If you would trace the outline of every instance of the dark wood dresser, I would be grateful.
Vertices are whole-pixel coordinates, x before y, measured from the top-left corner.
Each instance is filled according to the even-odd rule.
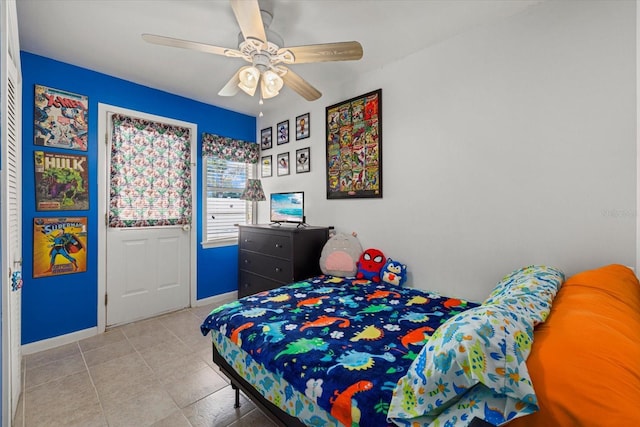
[[[329,236],[329,228],[312,226],[302,227],[283,225],[279,226],[263,225],[246,225],[239,227],[239,273],[238,294],[239,298],[278,287],[321,274],[319,263],[322,250]]]

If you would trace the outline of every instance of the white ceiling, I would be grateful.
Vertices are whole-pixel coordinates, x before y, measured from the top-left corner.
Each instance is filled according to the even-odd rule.
[[[241,91],[234,97],[221,97],[217,94],[239,67],[246,64],[243,60],[186,50],[149,44],[141,39],[142,32],[202,42],[237,49],[239,29],[228,0],[17,0],[17,7],[21,50],[106,74],[220,107],[256,116],[260,110],[266,111],[286,102],[299,101],[299,95],[285,87],[278,97],[266,101],[262,109],[258,105],[258,96],[250,97]],[[292,69],[320,91],[337,80],[347,80],[477,26],[489,25],[545,0],[275,0],[274,18],[270,28],[282,36],[286,46],[357,40],[363,45],[364,56],[361,61],[338,62],[292,65]]]

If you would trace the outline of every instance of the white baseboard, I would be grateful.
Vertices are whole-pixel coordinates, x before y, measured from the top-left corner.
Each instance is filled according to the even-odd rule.
[[[198,300],[196,300],[193,306],[197,307],[214,304],[222,304],[233,301],[238,299],[238,295],[237,291],[233,291],[227,293],[221,294],[206,298]]]
[[[31,354],[68,344],[87,338],[98,335],[98,327],[94,327],[67,334],[27,344],[21,346],[21,350],[23,355]],[[237,291],[230,292],[202,299],[196,300],[193,306],[197,307],[216,304],[220,305],[237,299]]]
[[[27,344],[21,346],[21,350],[23,355],[31,354],[45,350],[68,344],[87,338],[94,336],[98,334],[98,327],[94,327],[67,334]]]

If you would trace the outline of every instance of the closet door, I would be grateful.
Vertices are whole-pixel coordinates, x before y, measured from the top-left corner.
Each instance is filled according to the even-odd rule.
[[[15,413],[21,390],[21,291],[19,287],[22,268],[21,227],[21,156],[22,152],[21,137],[21,96],[22,92],[16,10],[16,4],[14,0],[1,1],[0,18],[0,133],[3,147],[0,152],[0,218],[2,286],[2,426],[9,426]]]

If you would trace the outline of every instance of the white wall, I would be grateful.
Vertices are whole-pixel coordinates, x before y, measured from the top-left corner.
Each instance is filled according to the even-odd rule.
[[[313,225],[334,225],[338,231],[356,231],[364,248],[374,247],[409,265],[411,286],[481,300],[503,275],[526,264],[542,263],[560,268],[568,274],[610,263],[634,265],[636,258],[636,17],[634,1],[553,2],[546,2],[508,20],[463,34],[334,88],[320,88],[325,95],[313,104],[305,101],[259,119],[258,130],[288,118],[292,125],[296,115],[311,112],[311,138],[270,149],[274,159],[277,153],[311,145],[311,173],[269,178],[262,179],[266,192],[305,190],[307,222]],[[383,199],[325,200],[324,107],[378,88],[383,88]],[[259,222],[268,222],[268,202],[259,203]]]

